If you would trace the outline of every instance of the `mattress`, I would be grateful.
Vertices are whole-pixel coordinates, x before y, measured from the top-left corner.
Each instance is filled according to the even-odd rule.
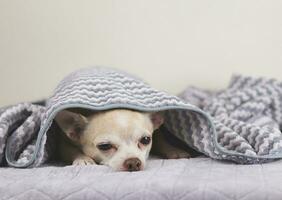
[[[85,166],[75,166],[47,165],[37,168],[18,169],[14,168],[0,168],[0,199],[28,199],[45,200],[62,199],[66,200],[75,199],[135,199],[175,199],[179,200],[184,199],[232,200],[263,199],[282,199],[282,160],[270,163],[251,165],[240,165],[228,162],[218,161],[205,157],[196,157],[198,158],[187,159],[167,160],[155,158],[150,158],[146,170],[137,172],[115,172],[108,167],[99,165]]]

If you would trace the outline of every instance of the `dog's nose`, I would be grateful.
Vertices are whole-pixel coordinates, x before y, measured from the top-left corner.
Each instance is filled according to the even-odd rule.
[[[128,171],[140,171],[141,169],[141,163],[140,159],[136,158],[130,158],[126,160],[125,159],[123,166],[124,164],[124,168]]]

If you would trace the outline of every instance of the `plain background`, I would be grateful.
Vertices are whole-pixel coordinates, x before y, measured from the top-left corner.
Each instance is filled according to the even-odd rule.
[[[282,1],[276,0],[140,0],[0,0],[0,106],[48,97],[57,84],[65,75],[74,70],[82,67],[94,65],[103,65],[123,69],[140,76],[156,88],[176,94],[189,85],[212,89],[223,88],[227,86],[230,76],[234,73],[240,73],[248,75],[272,77],[282,80]]]

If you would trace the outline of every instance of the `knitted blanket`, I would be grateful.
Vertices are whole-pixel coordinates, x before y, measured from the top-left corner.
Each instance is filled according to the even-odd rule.
[[[281,120],[281,106],[282,84],[274,80],[250,78],[237,76],[233,78],[230,85],[226,90],[215,93],[207,92],[193,88],[188,89],[182,93],[181,98],[156,90],[135,76],[113,69],[96,67],[79,70],[72,73],[62,80],[55,90],[53,95],[47,100],[46,106],[29,103],[23,103],[0,109],[0,164],[16,167],[36,167],[44,163],[54,154],[56,133],[52,125],[53,120],[57,113],[63,109],[74,108],[93,110],[104,110],[118,108],[125,108],[151,112],[163,111],[165,118],[164,126],[170,134],[174,135],[196,150],[216,159],[231,160],[240,163],[254,163],[270,161],[282,157],[282,139],[279,127]]]

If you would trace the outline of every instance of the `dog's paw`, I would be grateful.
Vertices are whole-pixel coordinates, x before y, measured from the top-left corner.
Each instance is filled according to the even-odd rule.
[[[164,156],[168,159],[175,159],[186,158],[190,158],[191,156],[188,152],[181,149],[170,149],[169,151],[165,152],[165,155]]]
[[[73,161],[73,163],[71,164],[76,165],[91,165],[96,164],[94,160],[91,158],[87,156],[81,156],[77,158]]]

